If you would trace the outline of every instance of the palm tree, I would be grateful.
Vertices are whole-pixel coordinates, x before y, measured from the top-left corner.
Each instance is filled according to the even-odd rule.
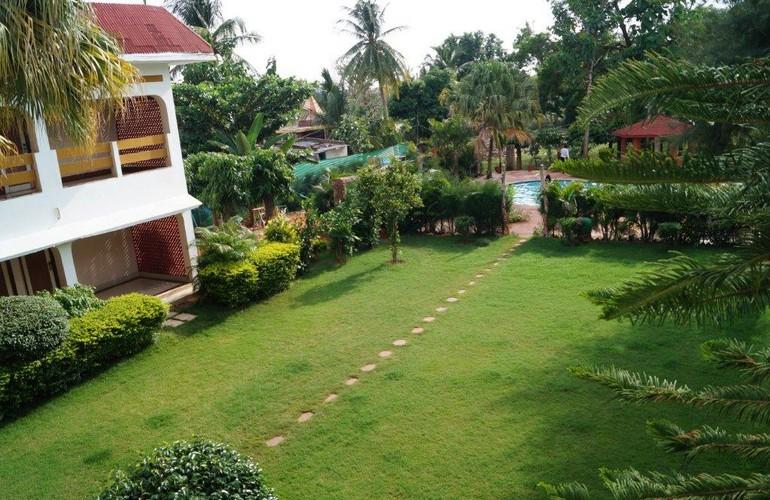
[[[322,71],[322,80],[320,88],[315,93],[315,98],[323,111],[322,119],[324,124],[328,128],[333,128],[337,126],[345,112],[346,108],[346,94],[345,89],[342,84],[337,84],[333,79],[328,69],[324,68]]]
[[[378,82],[380,96],[383,107],[383,117],[388,119],[387,93],[392,90],[398,92],[398,82],[409,77],[403,56],[384,39],[390,34],[405,29],[404,25],[385,30],[385,8],[380,8],[375,0],[358,0],[354,7],[345,9],[348,15],[347,19],[341,19],[338,23],[344,26],[343,31],[352,35],[358,40],[341,58],[343,77],[351,82],[352,86],[358,89],[365,89],[374,81]]]
[[[248,30],[243,20],[238,17],[225,19],[222,10],[222,0],[167,0],[166,6],[186,24],[196,30],[212,47],[215,53],[226,59],[235,58],[234,50],[237,45],[244,43],[257,43],[261,39],[259,35]]]
[[[82,0],[72,0],[64,2],[29,2],[25,0],[4,0],[0,5],[0,103],[0,131],[8,129],[20,118],[44,119],[47,124],[61,127],[73,141],[82,143],[94,138],[98,113],[121,105],[128,86],[136,79],[135,68],[119,57],[120,49],[116,41],[96,26],[89,4]],[[14,146],[0,134],[0,142],[12,150]],[[101,99],[93,99],[97,94]]]

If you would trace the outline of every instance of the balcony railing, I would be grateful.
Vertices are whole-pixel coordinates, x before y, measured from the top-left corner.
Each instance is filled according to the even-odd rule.
[[[37,191],[37,178],[34,166],[34,154],[20,154],[9,156],[0,156],[0,199],[13,197],[31,193]]]

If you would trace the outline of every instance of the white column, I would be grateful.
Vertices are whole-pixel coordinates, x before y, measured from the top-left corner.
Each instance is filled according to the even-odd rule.
[[[194,225],[192,218],[192,214],[190,210],[181,213],[182,224],[183,230],[182,239],[188,261],[187,264],[190,269],[190,277],[195,278],[197,271],[197,260],[198,254],[195,239]]]
[[[60,257],[64,275],[63,277],[66,286],[71,286],[78,283],[77,273],[72,252],[72,242],[59,245],[56,248]]]

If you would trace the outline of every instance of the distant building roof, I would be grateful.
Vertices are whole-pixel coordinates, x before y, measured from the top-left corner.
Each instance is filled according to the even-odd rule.
[[[675,136],[684,134],[691,127],[687,124],[670,117],[662,115],[660,115],[640,121],[631,125],[616,130],[612,133],[617,137],[626,138],[647,138]]]
[[[356,154],[345,157],[323,160],[315,163],[311,162],[301,163],[294,166],[294,172],[295,178],[301,178],[328,169],[332,171],[338,169],[348,167],[355,165],[364,165],[372,158],[377,158],[384,164],[389,164],[392,158],[404,158],[408,153],[408,146],[405,144],[397,144],[397,145],[386,148],[365,153]]]
[[[95,14],[97,25],[117,39],[126,55],[173,54],[195,54],[213,56],[213,50],[210,45],[163,7],[136,4],[92,3],[91,6]]]

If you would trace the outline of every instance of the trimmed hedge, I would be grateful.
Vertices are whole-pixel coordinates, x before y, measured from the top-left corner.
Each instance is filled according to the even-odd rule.
[[[219,262],[200,267],[198,274],[198,280],[201,291],[213,300],[230,307],[234,307],[248,303],[257,299],[259,288],[259,274],[256,266],[248,260],[231,262]]]
[[[67,335],[68,329],[67,312],[59,303],[50,297],[36,296],[16,296],[12,297],[0,297],[0,362],[22,361],[36,359],[55,349]]]
[[[135,465],[128,472],[118,471],[113,474],[112,484],[103,491],[98,498],[102,500],[165,498],[193,498],[274,500],[276,496],[272,490],[266,486],[261,468],[249,458],[223,444],[200,440],[195,440],[191,442],[179,441],[167,446],[158,448]]]
[[[36,401],[63,391],[80,381],[83,377],[106,367],[118,360],[135,354],[152,343],[155,331],[161,326],[167,315],[168,307],[157,298],[138,294],[129,294],[108,300],[102,308],[94,310],[70,321],[70,333],[57,348],[39,359],[0,366],[0,419],[5,417]]]
[[[258,298],[264,298],[269,297],[287,289],[296,276],[300,263],[300,250],[299,245],[286,243],[270,242],[259,245],[250,256],[250,260],[257,269],[259,275]]]

